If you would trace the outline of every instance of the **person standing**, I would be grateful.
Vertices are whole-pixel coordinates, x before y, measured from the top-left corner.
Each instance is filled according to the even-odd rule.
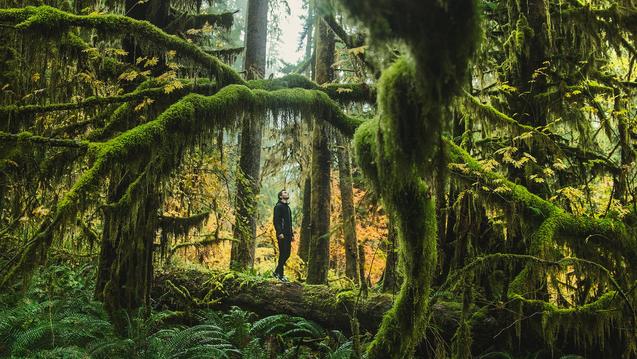
[[[273,276],[281,281],[286,282],[290,281],[284,276],[284,269],[285,263],[289,257],[291,252],[291,243],[293,239],[292,220],[291,211],[289,205],[289,193],[285,190],[283,190],[278,193],[278,201],[275,205],[273,219],[279,251],[278,264],[273,274]]]

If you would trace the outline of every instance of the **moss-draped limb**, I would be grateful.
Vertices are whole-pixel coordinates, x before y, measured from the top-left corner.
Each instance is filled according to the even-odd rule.
[[[40,246],[45,245],[44,250],[50,244],[49,236],[43,236],[41,232],[45,230],[47,234],[51,234],[75,214],[83,200],[86,196],[97,191],[100,185],[114,167],[130,165],[141,158],[150,158],[171,155],[176,158],[164,158],[163,172],[167,177],[180,161],[180,157],[186,149],[192,147],[201,139],[216,134],[213,129],[234,126],[236,117],[243,113],[262,113],[267,111],[319,118],[329,123],[350,138],[363,120],[343,114],[339,106],[322,91],[299,89],[285,89],[273,91],[259,90],[252,90],[242,85],[229,85],[210,97],[192,93],[172,105],[154,120],[138,126],[102,143],[92,143],[89,147],[89,157],[93,158],[92,164],[73,185],[58,203],[52,224],[42,227],[32,240],[33,244],[26,247],[22,253],[21,265],[29,261]],[[4,284],[17,272],[12,269],[8,276],[3,277]]]
[[[182,236],[187,234],[192,228],[201,227],[208,218],[211,212],[204,212],[198,214],[187,217],[183,217],[163,216],[163,215],[159,217],[159,225],[162,230],[172,234],[176,236]]]
[[[635,237],[629,233],[629,229],[622,222],[610,219],[585,217],[574,215],[530,192],[523,186],[515,184],[496,172],[488,170],[463,149],[450,140],[445,140],[449,150],[451,168],[459,174],[461,178],[468,176],[473,181],[477,180],[491,192],[495,191],[497,195],[490,198],[504,205],[514,202],[522,205],[528,215],[536,218],[541,223],[537,233],[533,237],[531,248],[534,254],[541,254],[557,241],[570,247],[583,258],[592,253],[591,243],[604,248],[621,262],[630,265],[637,262],[637,243]]]
[[[375,104],[376,98],[376,92],[374,87],[364,83],[356,84],[350,84],[328,83],[320,85],[304,76],[299,74],[292,74],[271,80],[267,79],[254,80],[248,81],[248,87],[256,89],[275,90],[287,88],[301,88],[315,90],[319,90],[326,93],[332,99],[341,103],[364,102],[371,104]]]
[[[0,106],[0,118],[6,119],[29,114],[69,110],[76,110],[88,107],[125,102],[129,102],[145,98],[155,99],[160,98],[171,98],[176,99],[191,93],[197,93],[210,95],[218,90],[218,86],[215,82],[199,81],[201,83],[183,80],[184,85],[168,94],[158,81],[151,80],[143,83],[134,91],[122,95],[103,97],[94,96],[75,102],[41,105],[16,105]],[[289,75],[271,80],[253,80],[248,82],[248,86],[252,89],[261,89],[270,91],[283,89],[298,88],[323,91],[332,99],[342,103],[361,102],[374,103],[376,95],[374,88],[364,84],[328,84],[321,86],[301,75]],[[126,105],[117,109],[110,120],[104,128],[95,130],[88,137],[94,140],[106,138],[118,130],[123,130],[120,125],[126,119],[124,115],[132,110],[131,105]]]
[[[551,132],[546,129],[541,130],[532,126],[521,123],[489,104],[483,103],[476,97],[466,93],[466,105],[471,109],[473,113],[488,121],[494,122],[499,125],[503,125],[515,131],[514,133],[518,135],[525,133],[530,133],[543,145],[558,152],[573,156],[583,162],[589,161],[593,161],[594,165],[612,174],[618,174],[620,170],[619,166],[606,156],[594,151],[566,145],[566,140],[560,136]]]
[[[374,340],[370,345],[368,352],[371,358],[399,358],[410,357],[415,347],[423,338],[428,321],[426,319],[429,307],[429,292],[431,284],[432,274],[436,266],[436,239],[437,223],[435,215],[435,204],[424,181],[418,180],[407,180],[397,188],[393,188],[391,198],[384,197],[386,202],[391,204],[392,210],[396,215],[400,241],[399,250],[405,280],[392,308],[384,317],[379,331]]]
[[[237,57],[244,51],[245,47],[234,47],[232,48],[228,48],[214,49],[210,50],[208,49],[204,49],[205,52],[220,59],[226,63],[234,63]]]
[[[195,14],[177,13],[173,15],[174,19],[164,28],[171,33],[184,32],[192,28],[202,28],[206,23],[212,26],[226,30],[230,29],[234,23],[234,12],[224,12],[226,13],[212,14]]]
[[[520,263],[527,264],[526,271],[530,268],[547,272],[568,270],[578,266],[602,273],[602,277],[609,283],[611,288],[605,290],[589,302],[581,305],[565,306],[560,306],[544,300],[527,298],[516,291],[522,288],[510,289],[508,295],[512,301],[507,304],[512,309],[526,313],[537,313],[542,315],[541,326],[542,336],[547,346],[552,347],[558,337],[563,341],[567,335],[572,335],[572,340],[581,345],[591,348],[598,347],[615,335],[621,337],[621,342],[630,347],[635,345],[634,331],[617,328],[615,324],[628,314],[635,323],[635,311],[630,294],[621,287],[619,283],[615,280],[611,271],[597,263],[578,258],[570,257],[554,260],[548,260],[532,255],[508,253],[493,253],[476,258],[466,265],[450,274],[438,291],[442,292],[461,289],[465,278],[472,276],[476,271],[485,272],[504,264]],[[588,323],[587,327],[582,327],[582,323]]]
[[[170,248],[169,255],[173,254],[178,250],[183,248],[192,247],[198,248],[205,247],[215,244],[217,244],[223,241],[236,241],[236,239],[228,237],[220,237],[218,238],[214,237],[212,238],[205,239],[198,241],[184,242],[176,244]]]
[[[0,118],[5,118],[9,116],[19,116],[28,114],[70,110],[76,110],[96,106],[133,101],[145,98],[155,99],[167,95],[166,91],[164,87],[154,87],[150,88],[144,88],[120,95],[110,96],[92,96],[76,102],[61,103],[42,105],[14,105],[0,106]],[[186,84],[183,89],[184,94],[190,92],[209,92],[217,88],[217,85],[213,83],[206,83],[204,84]]]
[[[244,80],[232,68],[205,52],[197,46],[186,41],[174,35],[170,35],[148,22],[134,19],[126,16],[116,15],[76,15],[48,6],[29,6],[22,8],[0,9],[0,22],[15,24],[16,29],[24,31],[35,31],[45,36],[49,34],[64,34],[69,27],[78,27],[93,28],[102,32],[111,34],[130,35],[139,41],[177,51],[180,56],[184,56],[201,65],[203,69],[215,77],[218,82],[224,84],[233,83],[244,84]]]
[[[16,134],[8,133],[0,131],[0,141],[5,142],[28,143],[53,147],[63,147],[87,150],[90,146],[90,142],[86,141],[69,139],[55,138],[39,136],[29,132],[23,132]]]
[[[162,232],[160,246],[160,252],[163,256],[168,248],[169,244],[169,235],[173,237],[186,237],[193,228],[201,229],[207,219],[209,218],[210,212],[205,212],[187,217],[159,216],[159,220],[158,225]],[[173,253],[175,249],[171,249],[171,253]]]
[[[436,264],[437,224],[435,206],[425,180],[426,176],[435,171],[432,161],[440,143],[441,130],[445,127],[447,108],[466,76],[469,61],[476,47],[479,30],[476,3],[471,0],[452,0],[441,3],[436,1],[342,0],[341,4],[353,15],[365,23],[376,41],[402,40],[407,44],[411,56],[399,58],[392,66],[382,72],[378,97],[379,113],[377,121],[364,125],[355,136],[358,161],[365,174],[380,192],[385,203],[395,216],[399,226],[399,247],[401,251],[401,264],[405,270],[405,280],[394,306],[384,319],[382,326],[368,350],[369,358],[406,358],[412,356],[414,348],[422,338],[427,323],[428,293]]]

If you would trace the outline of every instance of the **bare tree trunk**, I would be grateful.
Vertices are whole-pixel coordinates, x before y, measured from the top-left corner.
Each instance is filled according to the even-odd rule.
[[[325,124],[321,121],[316,121],[312,135],[313,147],[311,171],[311,238],[309,255],[307,283],[312,284],[320,284],[327,283],[329,264],[329,252],[330,204],[331,200],[330,179],[330,154],[328,145],[329,141],[328,132]],[[330,82],[333,78],[333,71],[331,67],[334,61],[334,55],[335,43],[333,34],[322,18],[318,17],[315,27],[316,33],[316,60],[315,71],[316,81],[321,84]]]
[[[338,147],[337,154],[339,173],[339,183],[341,195],[343,228],[345,249],[345,273],[347,277],[352,279],[355,283],[359,283],[358,262],[358,244],[356,234],[356,223],[353,196],[351,170],[349,144],[342,138],[337,137]]]
[[[234,231],[237,241],[232,243],[231,262],[231,268],[238,270],[253,268],[256,242],[257,208],[257,196],[260,190],[259,182],[262,136],[262,118],[256,118],[252,116],[244,116],[242,123],[239,168],[237,172],[236,221]],[[245,68],[247,79],[261,78],[265,75],[267,40],[267,22],[268,0],[250,0],[248,3],[246,41]]]
[[[304,184],[303,201],[302,212],[302,216],[299,245],[298,252],[299,257],[306,262],[308,261],[311,236],[311,228],[310,224],[311,218],[311,179],[309,174],[305,179]]]

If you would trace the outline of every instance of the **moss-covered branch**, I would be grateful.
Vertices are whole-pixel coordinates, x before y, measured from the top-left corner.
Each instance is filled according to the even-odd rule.
[[[61,103],[44,105],[16,105],[0,106],[0,118],[11,116],[17,116],[38,113],[42,113],[58,111],[73,110],[96,106],[133,101],[145,98],[155,99],[167,95],[165,87],[155,87],[151,88],[145,88],[121,95],[101,97],[99,96],[92,96],[76,102]],[[180,92],[186,93],[191,92],[201,93],[202,92],[209,92],[217,88],[217,85],[213,83],[207,83],[199,85],[190,83],[192,84],[186,84]]]
[[[236,60],[237,56],[243,52],[245,48],[243,47],[236,47],[232,48],[225,48],[209,50],[207,49],[204,50],[205,52],[222,60],[227,63],[232,63]]]
[[[621,263],[630,266],[637,262],[637,243],[635,237],[629,234],[628,228],[620,221],[580,216],[574,215],[530,192],[523,186],[515,184],[499,174],[488,170],[464,150],[450,140],[445,140],[449,149],[450,165],[452,171],[458,174],[460,178],[468,178],[472,181],[478,181],[496,195],[490,197],[491,200],[499,201],[504,205],[514,202],[523,206],[526,214],[537,219],[541,224],[533,238],[531,246],[534,255],[546,255],[545,251],[556,242],[567,245],[581,258],[589,258],[599,247],[604,248]]]
[[[171,33],[183,32],[192,28],[201,28],[206,24],[226,30],[230,29],[234,23],[234,12],[224,12],[226,13],[214,14],[193,14],[179,13],[173,14],[173,20],[166,26],[166,30]]]
[[[358,84],[347,84],[331,83],[320,85],[304,76],[299,74],[291,74],[280,78],[269,80],[252,80],[248,82],[248,86],[255,89],[274,90],[289,88],[300,88],[314,90],[318,90],[324,92],[332,99],[341,103],[364,102],[371,104],[375,104],[376,100],[376,91],[374,87],[364,83]]]
[[[204,212],[192,216],[186,217],[160,216],[159,219],[159,225],[162,231],[169,233],[175,236],[183,236],[187,234],[191,229],[201,227],[208,218],[211,212]]]
[[[19,143],[28,143],[53,147],[63,147],[87,150],[90,145],[90,141],[85,141],[69,139],[53,138],[36,135],[30,132],[23,132],[16,134],[8,133],[0,131],[0,142],[8,143],[12,142]]]
[[[178,243],[170,248],[170,254],[174,254],[177,250],[190,247],[199,248],[207,247],[225,241],[236,241],[236,239],[229,237],[214,237],[196,241]]]
[[[137,158],[161,158],[163,173],[166,178],[178,165],[185,150],[194,146],[203,138],[215,135],[213,129],[234,126],[237,117],[245,113],[263,113],[267,111],[319,118],[326,121],[350,138],[362,120],[344,114],[337,103],[331,100],[327,94],[319,90],[289,89],[270,91],[256,89],[252,90],[244,85],[229,85],[210,97],[192,93],[172,105],[154,120],[135,127],[106,142],[90,144],[89,151],[93,160],[92,164],[75,183],[59,202],[53,220],[42,225],[41,229],[24,249],[18,266],[33,263],[33,254],[39,248],[50,245],[51,234],[73,216],[80,208],[82,201],[86,196],[99,190],[100,185],[114,167],[135,163]],[[2,283],[6,283],[17,272],[15,267],[9,274],[3,277]]]
[[[116,15],[100,15],[96,14],[86,15],[77,15],[47,6],[36,7],[28,6],[23,8],[0,9],[0,22],[15,24],[15,28],[22,31],[35,31],[46,37],[57,34],[65,34],[70,27],[79,27],[92,28],[108,34],[131,35],[138,41],[174,50],[181,56],[188,58],[202,66],[204,70],[216,78],[218,82],[223,84],[234,83],[243,84],[244,80],[232,68],[205,52],[197,46],[186,41],[174,35],[170,35],[148,22],[134,19],[126,16]]]

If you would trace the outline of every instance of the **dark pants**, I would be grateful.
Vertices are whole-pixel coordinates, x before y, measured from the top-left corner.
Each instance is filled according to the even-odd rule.
[[[284,274],[284,267],[285,263],[290,256],[291,250],[291,238],[285,237],[283,239],[277,238],[278,243],[279,253],[278,265],[275,270],[278,275],[283,276]]]

